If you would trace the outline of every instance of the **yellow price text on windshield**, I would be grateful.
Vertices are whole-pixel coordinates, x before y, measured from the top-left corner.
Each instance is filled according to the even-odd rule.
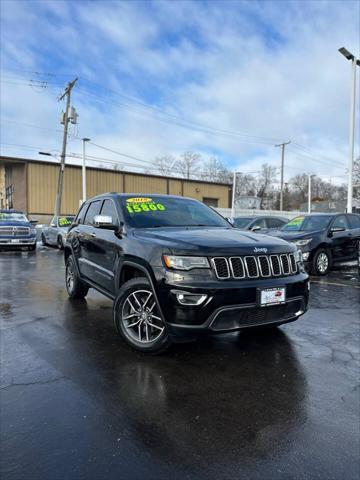
[[[163,205],[164,204],[151,202],[152,203],[139,203],[127,204],[126,207],[129,213],[133,214],[136,213],[150,212],[155,211],[153,212],[160,211],[165,211],[166,209],[167,208]]]
[[[126,201],[127,203],[136,204],[149,203],[154,201],[150,198],[136,197],[132,198],[128,198]]]
[[[64,226],[69,225],[73,222],[70,221],[66,218],[59,218],[59,226]]]

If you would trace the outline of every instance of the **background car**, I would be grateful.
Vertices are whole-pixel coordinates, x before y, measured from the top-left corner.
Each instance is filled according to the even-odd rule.
[[[53,245],[58,247],[61,251],[64,247],[68,230],[74,220],[74,216],[54,216],[49,226],[43,226],[41,237],[42,243],[44,245]]]
[[[235,228],[242,230],[261,231],[261,233],[265,233],[269,230],[276,230],[284,226],[289,220],[283,217],[271,216],[241,216],[233,218],[232,223]]]
[[[0,250],[17,250],[26,248],[30,251],[36,250],[36,232],[35,225],[38,221],[34,220],[30,221],[24,213],[18,210],[0,210]]]
[[[352,260],[357,260],[358,254],[358,246],[360,238],[360,214],[310,214],[296,217],[286,224],[281,230],[269,234],[296,244],[302,251],[303,255],[303,259],[308,269],[315,275],[326,275],[334,263]]]

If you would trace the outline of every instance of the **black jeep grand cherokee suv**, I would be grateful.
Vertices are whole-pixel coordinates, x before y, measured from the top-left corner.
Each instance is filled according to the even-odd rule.
[[[113,314],[115,326],[125,341],[135,349],[150,352],[161,352],[173,342],[196,337],[201,332],[226,332],[254,326],[277,325],[295,320],[307,310],[309,288],[308,277],[303,268],[301,254],[294,246],[283,240],[234,229],[222,216],[196,200],[176,196],[108,193],[95,197],[84,203],[68,233],[65,247],[66,285],[70,298],[84,298],[90,286],[114,300]]]

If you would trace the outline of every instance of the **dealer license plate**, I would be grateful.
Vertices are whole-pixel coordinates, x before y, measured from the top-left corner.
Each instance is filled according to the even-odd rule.
[[[284,303],[286,299],[286,291],[285,287],[281,287],[277,288],[273,288],[260,290],[260,305],[263,306],[276,305]]]
[[[20,243],[20,239],[13,239],[12,238],[11,243]]]

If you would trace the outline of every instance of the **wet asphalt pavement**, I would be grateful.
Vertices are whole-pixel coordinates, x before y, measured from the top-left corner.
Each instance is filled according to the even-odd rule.
[[[312,283],[310,311],[297,322],[283,326],[274,334],[245,333],[205,338],[196,343],[176,346],[170,353],[159,357],[146,356],[129,350],[116,335],[112,324],[111,301],[91,290],[86,301],[69,301],[65,292],[62,254],[54,249],[39,247],[36,254],[0,253],[1,380],[1,480],[60,479],[64,480],[137,479],[157,480],[168,479],[359,479],[359,353],[360,285],[354,269],[337,270],[326,278]]]

